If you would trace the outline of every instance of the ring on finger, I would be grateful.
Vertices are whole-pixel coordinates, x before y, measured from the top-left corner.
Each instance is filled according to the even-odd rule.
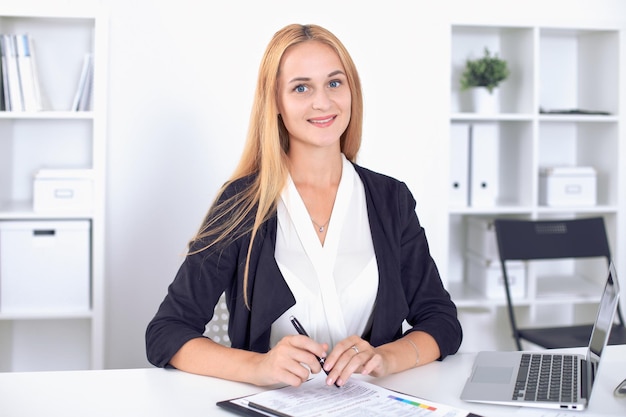
[[[357,355],[359,353],[359,349],[354,345],[350,347],[352,348],[350,349],[353,349]]]

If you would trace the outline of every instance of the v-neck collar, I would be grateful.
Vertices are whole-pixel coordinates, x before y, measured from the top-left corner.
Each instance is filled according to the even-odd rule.
[[[335,335],[343,335],[347,333],[341,305],[334,278],[334,270],[343,227],[354,190],[355,176],[354,168],[342,154],[343,166],[342,173],[326,234],[324,245],[320,242],[305,205],[290,175],[285,189],[281,195],[285,207],[290,217],[301,244],[315,271],[325,314],[333,320],[327,320],[331,337]]]
[[[331,253],[336,253],[341,233],[341,229],[348,211],[348,209],[353,190],[354,182],[354,168],[342,153],[342,173],[335,200],[328,223],[326,227],[326,236],[323,246],[320,241],[313,223],[304,203],[290,175],[288,177],[286,186],[281,195],[289,214],[293,221],[296,230],[305,250],[311,259],[315,256],[319,256],[322,252]]]

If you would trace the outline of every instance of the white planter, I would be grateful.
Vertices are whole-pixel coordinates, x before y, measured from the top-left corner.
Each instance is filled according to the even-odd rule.
[[[499,89],[495,88],[490,94],[488,89],[484,87],[473,87],[470,91],[472,102],[472,108],[475,113],[488,114],[499,113]]]

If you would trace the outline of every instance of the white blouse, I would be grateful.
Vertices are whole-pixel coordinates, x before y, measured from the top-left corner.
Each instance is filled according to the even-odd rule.
[[[344,156],[342,174],[323,246],[318,238],[317,231],[290,176],[277,207],[278,226],[276,240],[275,257],[281,272],[296,300],[296,304],[275,321],[271,328],[270,347],[275,346],[284,336],[297,334],[288,317],[295,316],[313,339],[320,343],[329,343],[329,353],[335,344],[353,334],[361,336],[369,330],[378,287],[378,270],[369,225],[364,187],[353,166]]]

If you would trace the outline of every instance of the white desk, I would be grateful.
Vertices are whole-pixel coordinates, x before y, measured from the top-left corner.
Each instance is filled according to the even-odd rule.
[[[0,373],[0,417],[75,417],[176,416],[193,417],[234,416],[214,404],[218,401],[251,394],[264,389],[250,385],[194,375],[178,371],[151,368],[119,370],[8,373]],[[367,378],[367,380],[385,387],[434,401],[466,409],[487,417],[519,416],[529,414],[529,409],[523,410],[513,407],[470,404],[459,400],[459,396],[472,364],[474,354],[458,354],[434,363],[384,378]],[[588,410],[581,412],[569,412],[573,415],[593,415],[626,416],[626,398],[617,398],[612,395],[614,387],[626,377],[626,346],[612,346],[607,349],[592,396]],[[545,412],[549,416],[557,416],[555,412]]]

